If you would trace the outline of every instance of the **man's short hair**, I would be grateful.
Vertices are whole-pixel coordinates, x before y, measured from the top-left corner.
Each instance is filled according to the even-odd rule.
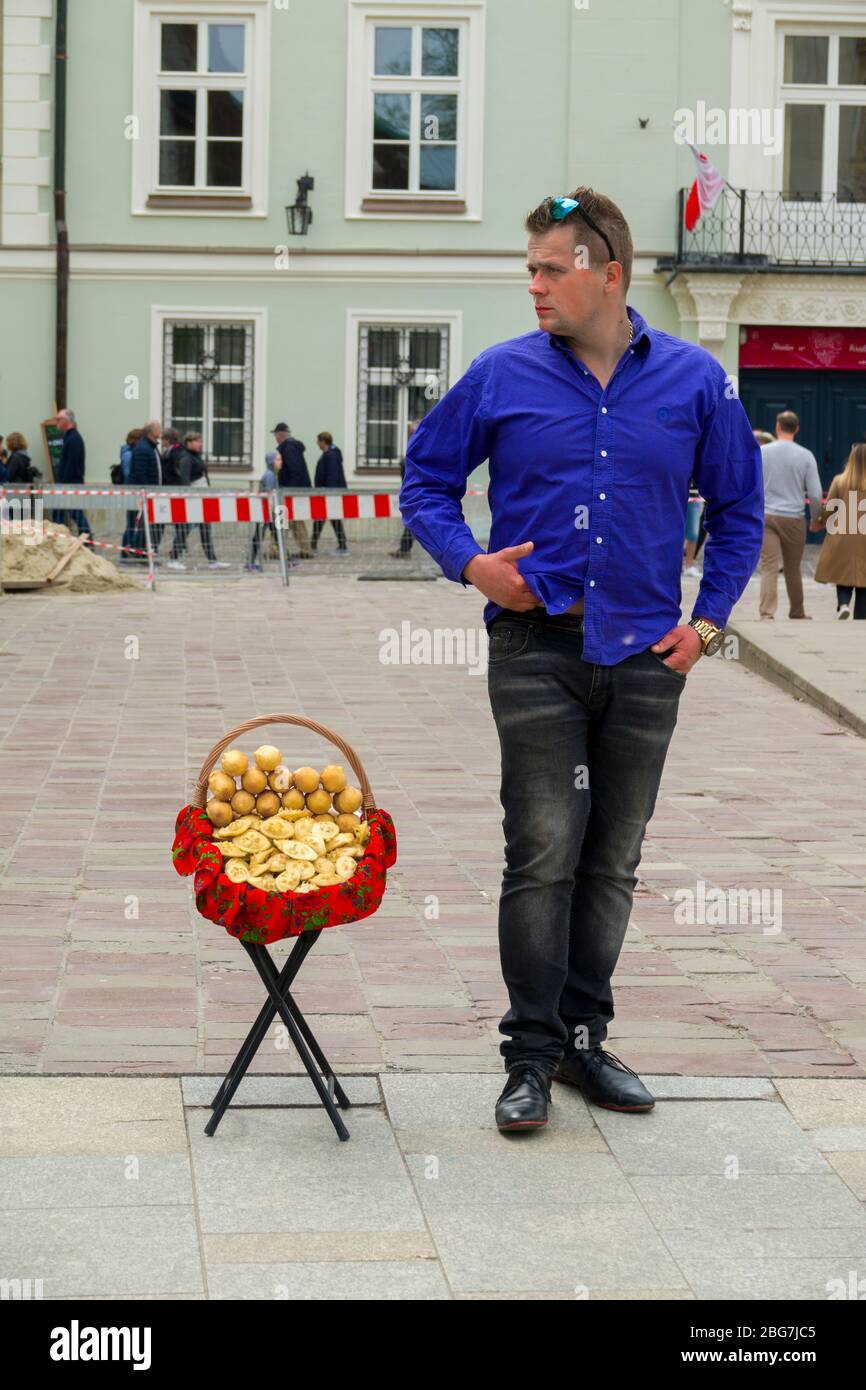
[[[333,438],[332,434],[326,431],[322,431],[317,435],[317,439],[325,442],[329,448],[333,446]]]
[[[630,284],[634,254],[633,242],[628,224],[621,210],[611,199],[583,185],[566,195],[576,200],[592,219],[605,233],[623,270],[623,284],[626,291]],[[587,225],[577,208],[559,221],[551,216],[552,197],[547,197],[525,219],[525,230],[532,234],[543,235],[569,223],[575,234],[575,246],[587,246],[591,268],[598,268],[607,264],[610,258],[603,240]]]
[[[188,445],[192,442],[202,439],[201,432],[196,431],[192,431],[184,434],[184,445]]]
[[[776,423],[785,433],[796,433],[799,429],[800,422],[796,413],[791,410],[786,410],[777,414]]]
[[[171,444],[179,443],[179,434],[177,430],[172,427],[163,428],[162,436],[163,440],[167,441]]]

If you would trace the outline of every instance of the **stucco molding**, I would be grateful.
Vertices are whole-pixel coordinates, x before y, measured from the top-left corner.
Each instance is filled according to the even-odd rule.
[[[719,355],[725,344],[728,325],[731,320],[731,307],[741,289],[743,282],[739,276],[708,272],[687,272],[679,275],[670,288],[678,309],[681,323],[695,323],[698,341],[715,355]]]
[[[816,327],[847,326],[859,328],[866,322],[866,272],[862,278],[839,277],[829,274],[807,277],[792,275],[758,276],[746,280],[732,308],[732,317],[740,324],[786,324]]]

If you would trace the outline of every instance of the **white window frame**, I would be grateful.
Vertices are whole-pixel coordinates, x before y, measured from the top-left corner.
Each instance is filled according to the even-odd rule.
[[[183,305],[179,306],[153,305],[151,309],[151,352],[149,417],[166,423],[162,418],[164,394],[163,369],[163,348],[166,321],[175,322],[253,323],[253,359],[252,452],[250,468],[239,465],[219,466],[219,477],[234,471],[246,477],[255,477],[260,463],[262,470],[267,449],[266,402],[266,382],[267,310],[263,308],[243,308],[236,305],[225,308],[218,308]]]
[[[485,0],[466,0],[444,3],[405,3],[401,0],[348,0],[346,174],[346,214],[347,219],[384,220],[478,221],[482,217]],[[413,91],[421,83],[432,90],[458,87],[457,190],[392,190],[372,188],[373,92],[391,85]],[[456,79],[384,78],[373,76],[374,32],[377,23],[392,27],[422,26],[441,28],[455,27],[461,30],[460,76]],[[465,202],[465,212],[361,210],[364,199],[375,198],[412,203]],[[413,128],[411,161],[414,169],[417,133]]]
[[[866,84],[858,86],[841,86],[833,78],[838,78],[840,38],[866,36],[866,10],[859,24],[839,27],[817,21],[808,25],[780,25],[777,34],[778,51],[779,103],[783,110],[789,105],[798,106],[809,105],[823,107],[822,187],[819,191],[824,194],[835,194],[838,186],[838,147],[840,124],[840,111],[843,106],[866,107]],[[825,84],[784,83],[784,60],[785,38],[790,37],[826,37],[828,41],[828,76]],[[782,151],[779,190],[784,187],[784,150]]]
[[[375,308],[351,309],[346,310],[346,345],[344,437],[343,451],[348,481],[371,478],[371,469],[358,468],[356,441],[359,358],[359,331],[362,324],[389,325],[411,327],[415,325],[449,327],[449,336],[445,389],[449,390],[462,373],[463,311],[425,311],[418,309],[397,312],[393,309],[381,310]],[[399,481],[399,473],[395,467],[393,477]]]
[[[133,51],[133,115],[137,122],[136,138],[130,139],[132,171],[132,213],[137,216],[182,217],[267,217],[269,150],[271,0],[135,0]],[[160,24],[166,22],[193,24],[243,22],[248,32],[245,45],[244,166],[243,187],[159,185],[159,88],[166,83],[160,76]],[[149,195],[201,199],[201,208],[148,207]],[[227,197],[251,198],[250,207],[229,209],[206,205],[209,201]],[[239,87],[236,74],[213,74],[212,87]],[[202,75],[178,74],[178,87],[202,84],[206,79]]]

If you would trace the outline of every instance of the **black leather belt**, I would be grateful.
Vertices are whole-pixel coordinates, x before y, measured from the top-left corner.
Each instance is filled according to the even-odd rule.
[[[563,613],[556,615],[549,614],[542,606],[522,611],[504,609],[494,617],[493,621],[500,617],[542,625],[549,625],[579,632],[583,632],[584,615]]]

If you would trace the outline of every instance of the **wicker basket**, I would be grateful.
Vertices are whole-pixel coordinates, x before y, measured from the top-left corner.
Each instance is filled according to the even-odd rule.
[[[189,805],[177,817],[172,855],[175,871],[184,876],[194,875],[195,903],[202,916],[224,927],[230,934],[248,942],[266,945],[283,938],[369,917],[379,907],[385,890],[386,870],[396,862],[396,836],[390,814],[376,806],[368,778],[358,754],[343,738],[322,724],[299,715],[269,714],[242,723],[217,742],[206,756]],[[341,883],[298,895],[254,887],[251,883],[234,883],[224,874],[222,856],[213,844],[214,827],[205,813],[208,779],[218,758],[245,733],[269,724],[288,724],[306,728],[331,742],[351,765],[362,793],[361,815],[370,825],[370,835],[353,877]]]

